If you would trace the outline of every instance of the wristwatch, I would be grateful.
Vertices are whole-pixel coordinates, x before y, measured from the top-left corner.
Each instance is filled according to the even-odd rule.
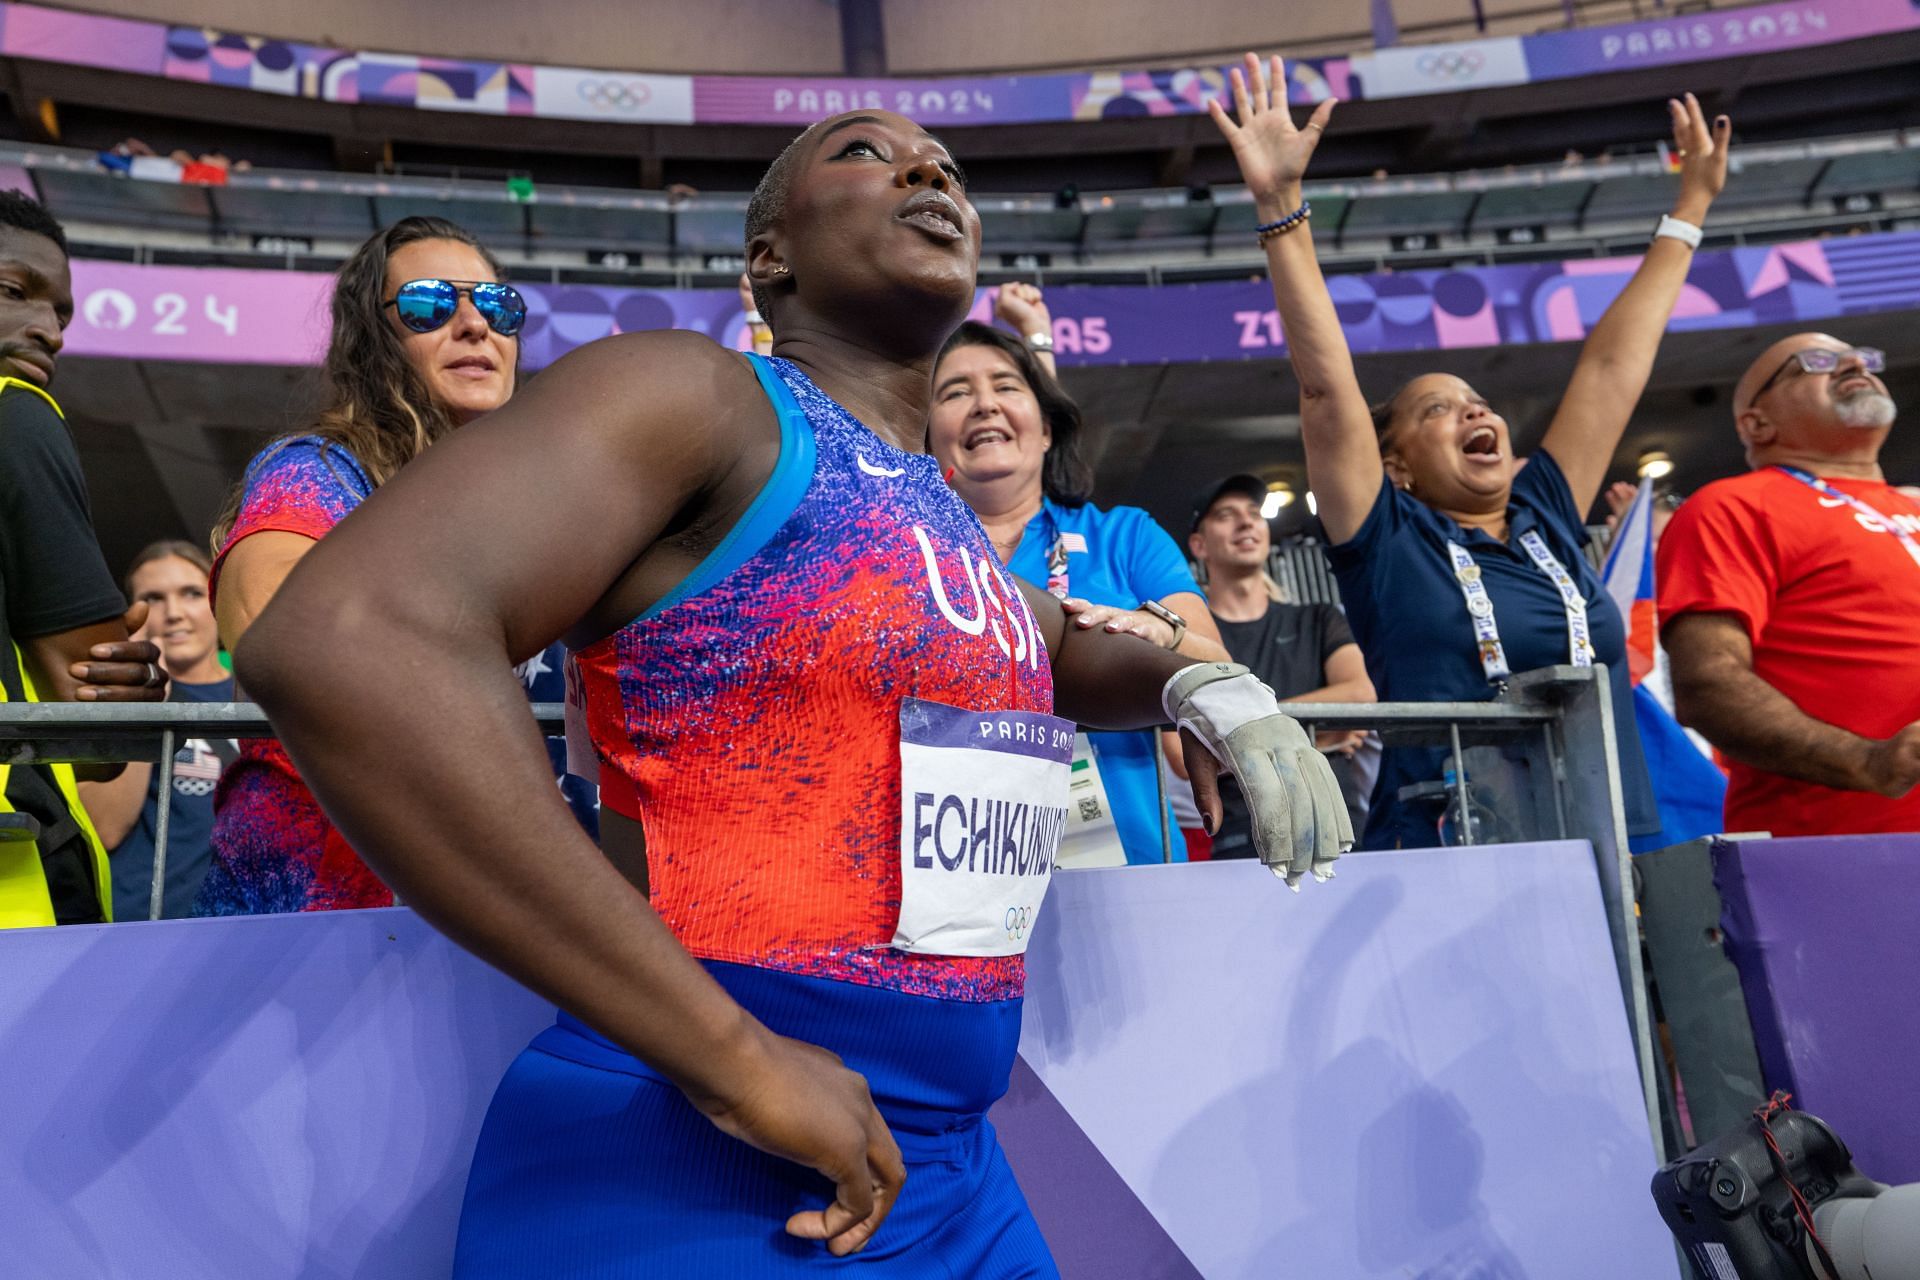
[[[1053,352],[1055,346],[1052,334],[1046,331],[1037,331],[1026,335],[1025,342],[1034,352]]]
[[[1703,234],[1701,227],[1670,216],[1663,215],[1657,224],[1652,239],[1666,237],[1675,239],[1696,250],[1702,242]]]
[[[1150,599],[1144,601],[1139,605],[1139,609],[1152,615],[1171,626],[1174,631],[1173,638],[1166,648],[1170,650],[1177,650],[1183,639],[1187,629],[1187,622],[1179,615],[1159,602]]]

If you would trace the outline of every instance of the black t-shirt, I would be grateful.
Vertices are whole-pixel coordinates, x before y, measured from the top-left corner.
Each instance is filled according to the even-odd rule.
[[[1356,643],[1342,611],[1336,605],[1272,603],[1262,618],[1246,622],[1215,618],[1223,643],[1235,661],[1248,667],[1282,701],[1326,686],[1325,661],[1341,646]]]
[[[12,381],[0,385],[0,602],[0,676],[10,702],[24,697],[13,649],[20,640],[49,635],[118,617],[126,604],[101,555],[91,520],[84,480],[72,438],[50,399],[23,385]]]
[[[1356,642],[1341,609],[1331,604],[1302,605],[1273,603],[1259,620],[1240,622],[1214,617],[1228,653],[1270,687],[1282,701],[1326,686],[1325,662],[1337,649]],[[1214,858],[1253,857],[1250,820],[1244,799],[1233,778],[1221,778],[1223,821],[1212,846]],[[1332,762],[1344,793],[1353,789],[1348,761],[1334,756]]]
[[[54,634],[118,617],[126,605],[103,559],[92,527],[84,482],[75,448],[61,415],[47,396],[16,380],[0,381],[0,636],[0,682],[9,701],[22,700],[25,692],[15,646],[20,641]],[[46,766],[16,766],[8,772],[6,798],[13,809],[41,822],[40,855],[58,923],[90,922],[102,918],[94,862],[65,799]]]

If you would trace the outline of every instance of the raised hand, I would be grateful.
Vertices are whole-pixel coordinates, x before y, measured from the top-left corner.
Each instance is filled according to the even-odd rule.
[[[1004,285],[997,290],[993,305],[994,315],[1023,337],[1036,333],[1052,334],[1051,317],[1040,289],[1032,284],[1017,282]]]
[[[835,1199],[822,1209],[795,1213],[786,1224],[788,1234],[825,1242],[829,1251],[839,1257],[863,1249],[895,1204],[907,1174],[897,1145],[873,1102],[864,1077],[846,1068],[836,1055],[815,1045],[769,1033],[762,1042],[757,1067],[739,1081],[732,1097],[698,1105],[718,1128],[758,1149],[816,1170],[836,1185]]]
[[[1726,184],[1732,122],[1726,114],[1716,117],[1710,129],[1696,96],[1688,92],[1683,100],[1670,99],[1668,103],[1672,126],[1673,153],[1680,159],[1680,192],[1673,216],[1697,225]]]
[[[1284,63],[1278,55],[1271,58],[1271,84],[1258,58],[1250,52],[1245,55],[1245,72],[1236,67],[1230,74],[1237,123],[1216,100],[1209,102],[1210,115],[1231,147],[1244,181],[1258,201],[1278,199],[1297,206],[1297,190],[1333,111],[1333,98],[1319,103],[1305,126],[1296,128],[1288,111]]]

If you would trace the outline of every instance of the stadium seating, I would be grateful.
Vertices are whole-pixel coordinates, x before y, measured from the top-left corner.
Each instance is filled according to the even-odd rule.
[[[686,283],[711,284],[738,266],[748,194],[632,191],[401,174],[389,177],[262,170],[231,173],[221,185],[147,181],[110,172],[88,151],[38,146],[0,148],[0,181],[34,190],[70,228],[84,255],[95,240],[168,261],[248,258],[248,241],[261,239],[259,265],[325,266],[378,226],[411,212],[446,215],[557,279],[571,279],[588,254],[594,268],[677,273]],[[1316,232],[1331,271],[1526,257],[1549,243],[1557,256],[1618,251],[1671,204],[1674,180],[1659,156],[1310,185]],[[1076,278],[1192,278],[1195,270],[1258,270],[1254,205],[1242,187],[978,195],[987,270],[1069,273]],[[1920,149],[1894,133],[1744,148],[1715,214],[1715,236],[1757,242],[1861,227],[1896,229],[1920,215]]]

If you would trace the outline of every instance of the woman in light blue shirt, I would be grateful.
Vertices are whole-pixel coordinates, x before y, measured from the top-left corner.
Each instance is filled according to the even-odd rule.
[[[1080,412],[1054,378],[1050,318],[1036,287],[1010,284],[996,297],[995,314],[1023,336],[968,321],[948,342],[936,364],[929,444],[956,490],[978,515],[997,552],[1011,571],[1060,597],[1081,627],[1104,626],[1204,660],[1230,660],[1178,544],[1145,511],[1131,507],[1098,508],[1091,503],[1092,473],[1080,450]],[[1172,817],[1163,817],[1151,731],[1087,735],[1128,863],[1186,860]]]

